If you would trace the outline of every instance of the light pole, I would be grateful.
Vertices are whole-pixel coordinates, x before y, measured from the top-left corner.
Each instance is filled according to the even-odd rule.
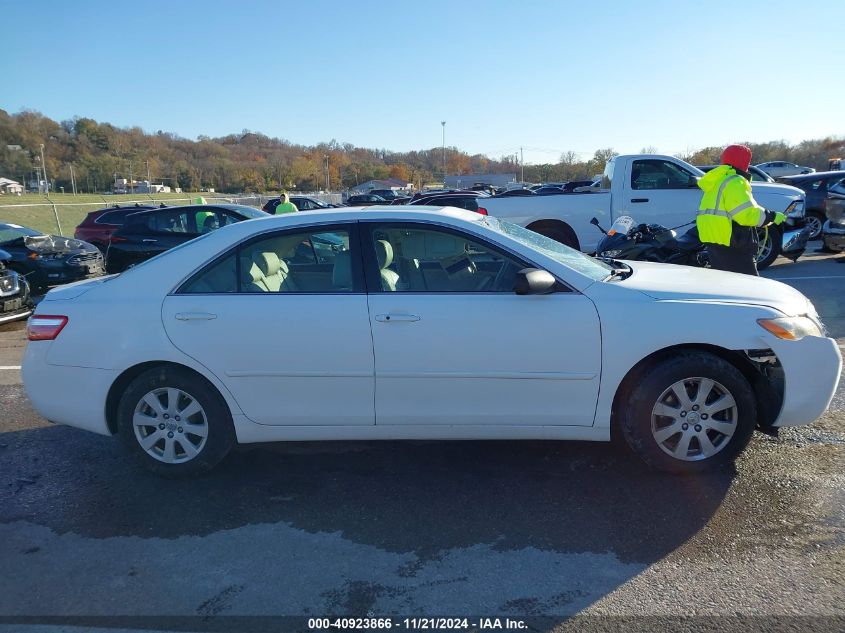
[[[443,181],[445,187],[446,169],[445,141],[445,129],[446,121],[441,121],[442,129],[442,157]]]
[[[521,182],[525,183],[524,172],[524,164],[523,149],[524,148],[520,147],[520,153],[521,175]]]
[[[49,195],[49,182],[47,178],[46,165],[44,154],[44,146],[43,142],[40,147],[42,165],[42,170],[45,183],[45,193]]]
[[[326,178],[326,191],[328,192],[330,188],[329,171],[329,157],[328,155],[324,155],[325,164]]]

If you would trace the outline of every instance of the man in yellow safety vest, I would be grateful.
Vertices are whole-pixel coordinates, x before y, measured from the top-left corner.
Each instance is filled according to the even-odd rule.
[[[730,145],[722,153],[720,166],[706,173],[699,181],[699,187],[704,191],[696,221],[700,240],[707,245],[711,266],[716,269],[753,275],[757,275],[756,258],[758,247],[756,229],[773,223],[780,224],[786,219],[783,213],[769,211],[758,205],[753,197],[750,182],[751,176],[748,170],[752,155],[750,148],[742,145]]]

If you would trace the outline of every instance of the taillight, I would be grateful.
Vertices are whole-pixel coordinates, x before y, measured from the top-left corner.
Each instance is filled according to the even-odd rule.
[[[476,211],[478,213],[486,216],[488,215],[488,211],[483,207],[478,207]]]
[[[50,315],[33,315],[29,320],[27,326],[27,336],[29,341],[50,340],[54,340],[66,325],[68,321],[68,316]]]
[[[127,238],[119,236],[112,235],[110,238],[110,243],[118,243],[127,242],[128,240]]]

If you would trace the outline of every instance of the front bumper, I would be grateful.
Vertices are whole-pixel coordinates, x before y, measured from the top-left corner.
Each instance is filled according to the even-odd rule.
[[[796,227],[784,226],[782,238],[781,253],[783,256],[797,259],[805,251],[810,236],[812,232],[811,228],[806,226],[800,227]]]
[[[839,224],[833,225],[829,220],[824,224],[822,236],[825,247],[831,250],[840,252],[845,250],[845,227],[841,228]]]
[[[838,386],[842,369],[842,357],[836,341],[830,338],[808,336],[798,341],[789,341],[766,336],[766,344],[774,351],[784,370],[785,384],[783,403],[779,414],[772,426],[798,426],[812,423],[827,410]]]

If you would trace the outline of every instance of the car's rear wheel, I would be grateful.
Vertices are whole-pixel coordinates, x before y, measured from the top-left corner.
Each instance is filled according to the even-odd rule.
[[[135,454],[147,468],[160,475],[171,477],[192,476],[208,471],[225,457],[235,442],[235,438],[231,416],[227,406],[215,388],[200,377],[179,368],[163,366],[146,371],[133,380],[120,399],[117,414],[118,430],[129,450]]]
[[[621,429],[628,444],[647,464],[664,471],[686,474],[703,472],[734,460],[748,443],[756,424],[756,404],[752,388],[741,372],[727,361],[707,352],[689,351],[659,362],[646,369],[637,385],[630,391],[620,416]]]

